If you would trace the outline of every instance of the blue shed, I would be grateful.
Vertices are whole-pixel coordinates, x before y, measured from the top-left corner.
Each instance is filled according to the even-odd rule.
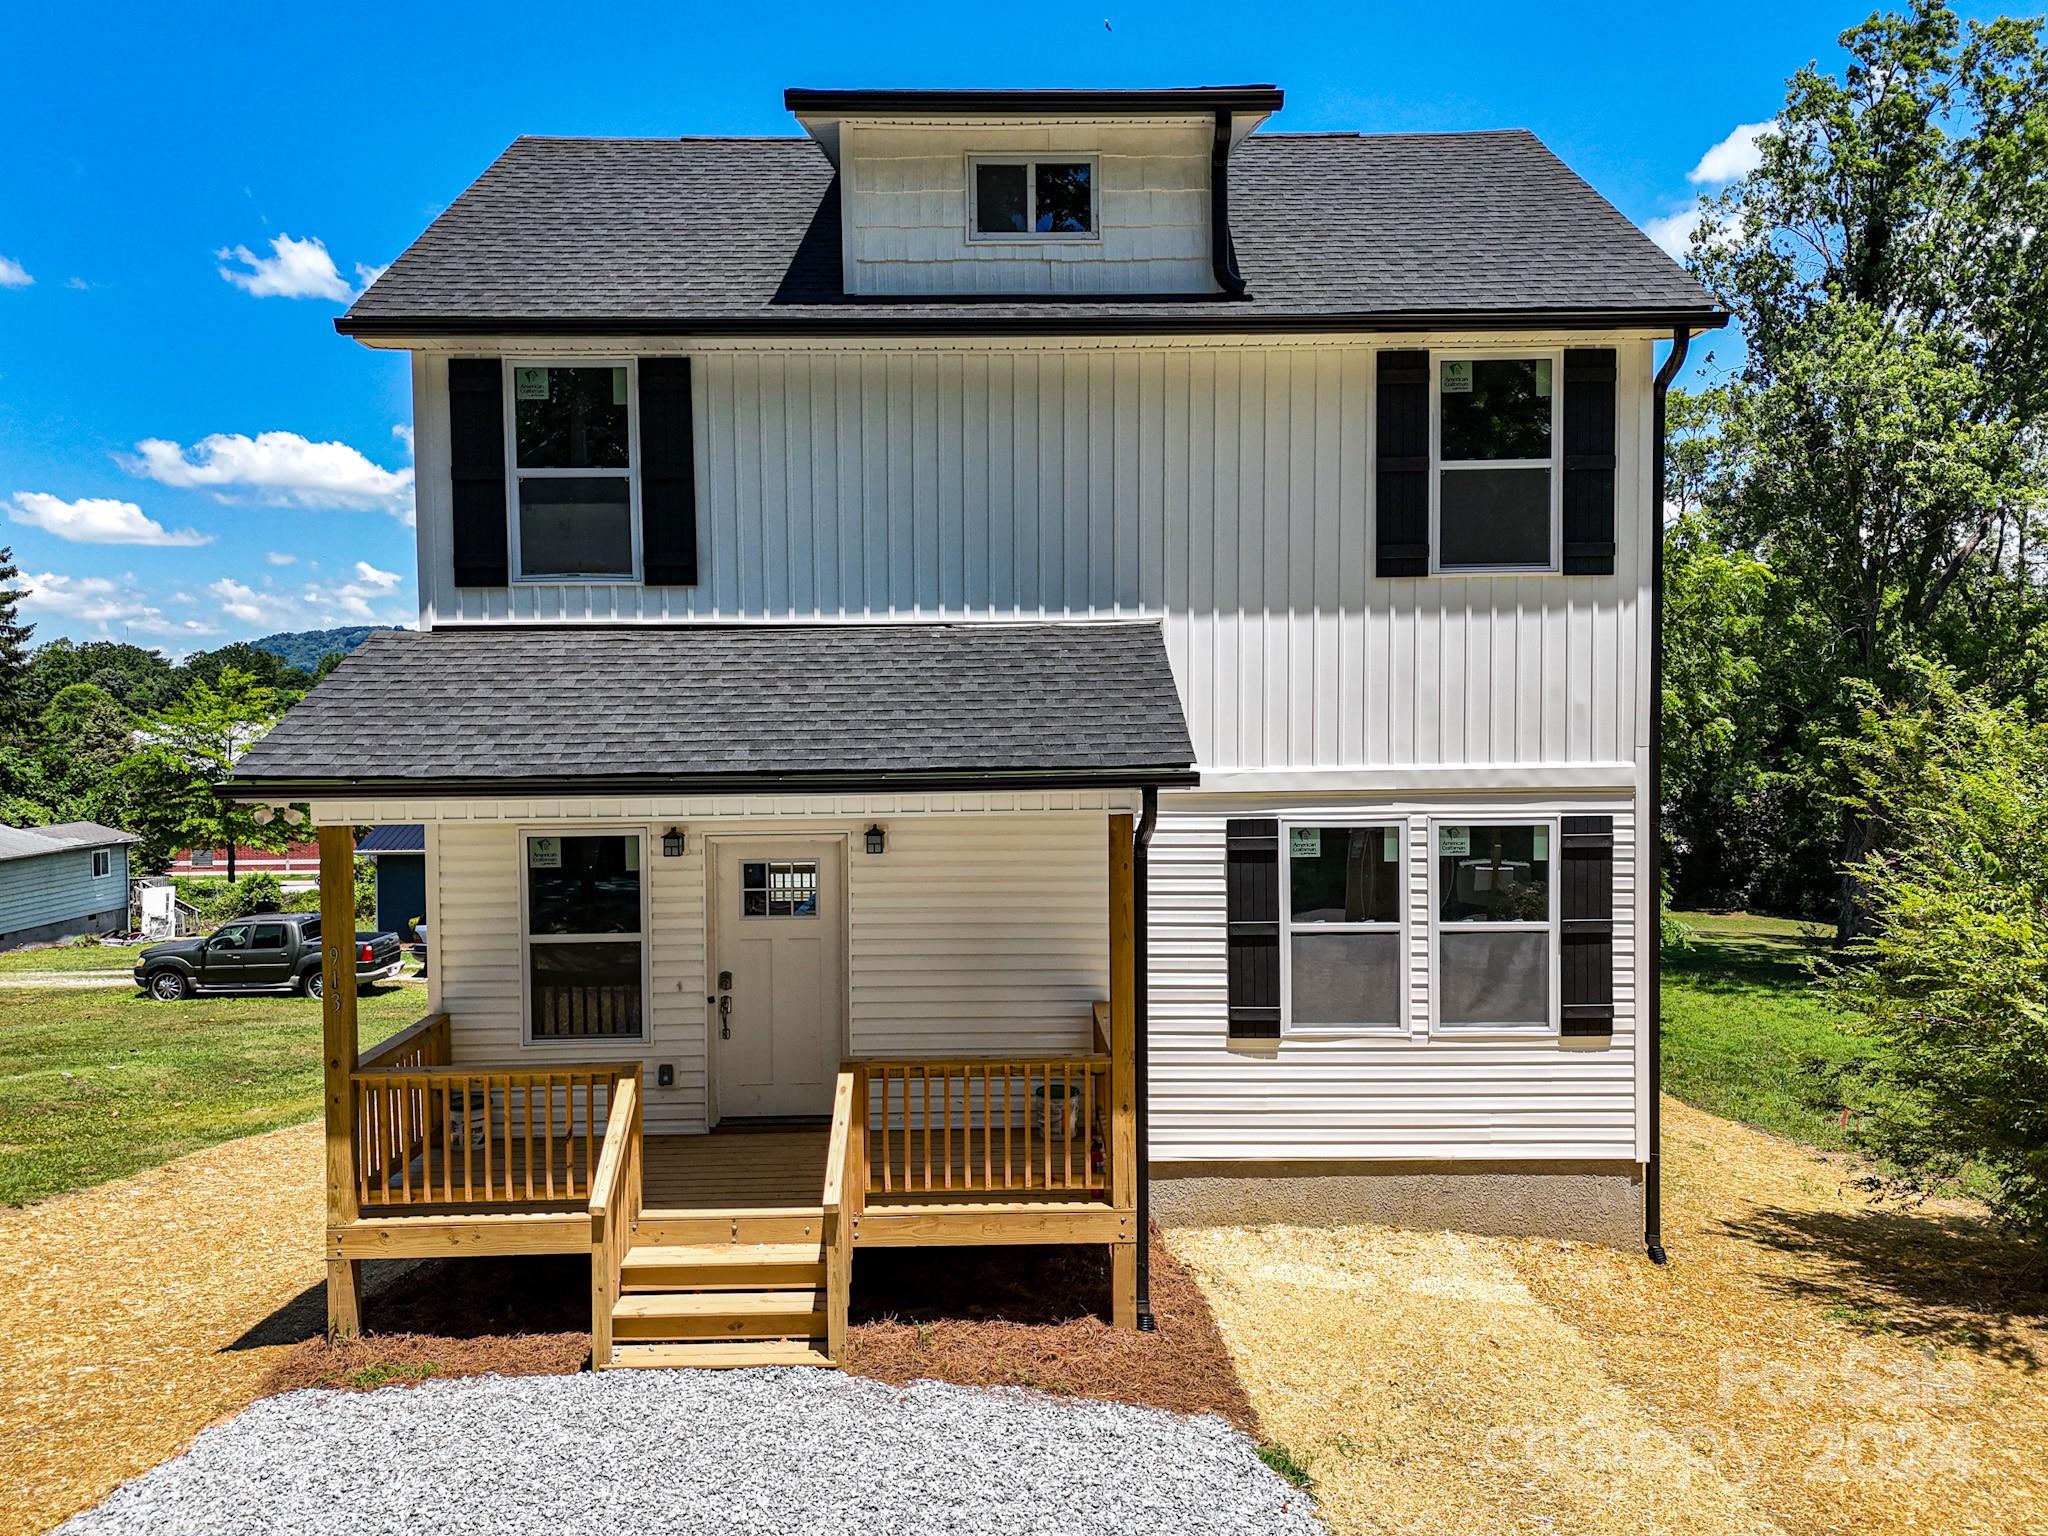
[[[415,920],[425,918],[426,892],[423,825],[380,825],[370,829],[357,844],[356,854],[376,859],[376,928],[399,934],[407,943],[416,939]]]
[[[0,827],[0,950],[78,935],[123,931],[129,924],[129,847],[140,840],[134,835],[88,821],[29,828]]]

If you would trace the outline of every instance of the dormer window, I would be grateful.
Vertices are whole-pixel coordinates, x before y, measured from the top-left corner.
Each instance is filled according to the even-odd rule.
[[[969,233],[973,240],[1095,239],[1099,228],[1096,191],[1098,163],[1092,158],[1042,159],[970,156]]]

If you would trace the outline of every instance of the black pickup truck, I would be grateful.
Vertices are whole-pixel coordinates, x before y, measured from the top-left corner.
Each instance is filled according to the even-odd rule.
[[[228,922],[209,935],[177,939],[145,948],[138,956],[133,973],[137,986],[158,1000],[175,1001],[202,991],[294,991],[315,998],[322,994],[320,915],[316,912],[258,913]],[[388,979],[400,970],[401,948],[398,936],[388,932],[359,932],[355,935],[358,984]]]

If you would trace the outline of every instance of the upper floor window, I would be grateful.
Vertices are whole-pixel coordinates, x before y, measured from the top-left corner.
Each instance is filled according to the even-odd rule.
[[[1437,440],[1435,553],[1438,570],[1550,570],[1556,567],[1559,507],[1557,392],[1554,356],[1477,358],[1439,357],[1436,362]]]
[[[94,878],[106,877],[111,871],[111,852],[107,849],[93,850],[91,858],[91,873]]]
[[[1043,160],[977,157],[970,159],[970,235],[976,239],[1093,239],[1097,233],[1096,162],[1092,159]]]
[[[637,570],[632,463],[633,377],[628,364],[515,365],[508,369],[510,437],[516,489],[513,545],[516,575],[522,579],[634,580]]]

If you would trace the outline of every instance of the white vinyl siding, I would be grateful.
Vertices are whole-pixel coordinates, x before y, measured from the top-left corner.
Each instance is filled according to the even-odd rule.
[[[534,583],[492,590],[455,588],[448,542],[445,359],[425,352],[418,359],[422,619],[425,624],[1160,617],[1204,773],[1420,766],[1633,765],[1646,731],[1649,343],[1619,348],[1616,574],[1611,576],[1491,575],[1385,580],[1373,576],[1370,343],[935,347],[912,350],[712,350],[693,353],[702,578],[696,588]]]
[[[1636,848],[1633,817],[1625,805],[1587,803],[1574,809],[1616,813],[1616,1021],[1612,1041],[1431,1037],[1429,1014],[1429,806],[1400,806],[1407,830],[1409,997],[1404,1032],[1289,1038],[1248,1047],[1226,1047],[1224,824],[1228,815],[1286,815],[1302,821],[1343,813],[1339,806],[1231,805],[1167,794],[1151,847],[1150,1152],[1154,1161],[1488,1159],[1629,1160],[1637,1157]],[[1512,814],[1517,807],[1493,804],[1491,814]],[[1481,807],[1460,805],[1459,813],[1479,817]]]

